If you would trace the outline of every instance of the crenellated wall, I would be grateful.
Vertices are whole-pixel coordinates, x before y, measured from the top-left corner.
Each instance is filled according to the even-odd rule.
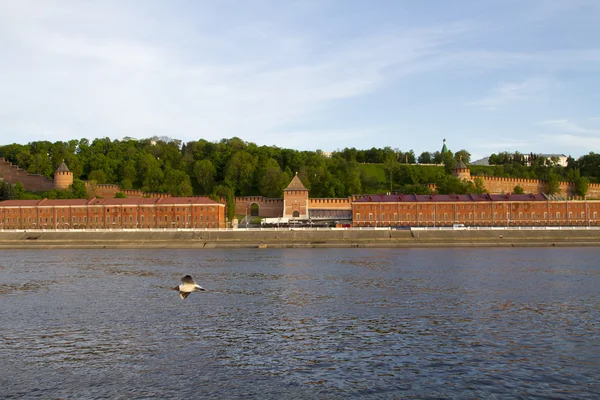
[[[239,196],[234,198],[236,207],[235,213],[238,215],[250,215],[252,204],[257,204],[259,208],[259,212],[258,216],[263,217],[268,217],[273,218],[278,217],[282,217],[283,209],[283,199],[277,198],[268,198],[260,196]],[[221,203],[225,203],[225,199],[221,199]]]
[[[518,185],[523,189],[525,193],[543,193],[547,192],[547,182],[544,180],[533,179],[515,178],[480,176],[475,178],[479,178],[483,179],[485,188],[492,194],[501,194],[514,192],[514,187]],[[574,183],[572,182],[561,181],[559,184],[560,186],[560,194],[564,196],[576,196]],[[589,185],[587,196],[589,198],[600,198],[600,184],[594,184]]]
[[[137,189],[121,189],[119,185],[113,184],[95,184],[85,180],[86,191],[88,195],[88,198],[98,197],[99,198],[114,198],[116,193],[120,192],[124,193],[127,198],[142,198],[146,197],[153,198],[161,198],[172,197],[172,195],[167,193],[147,193]]]
[[[353,197],[346,198],[309,198],[309,209],[328,209],[351,210],[352,206]]]
[[[21,183],[26,191],[38,192],[47,191],[54,189],[54,181],[38,174],[30,174],[25,170],[22,169],[3,158],[0,158],[0,175],[5,181],[14,185],[18,182]]]

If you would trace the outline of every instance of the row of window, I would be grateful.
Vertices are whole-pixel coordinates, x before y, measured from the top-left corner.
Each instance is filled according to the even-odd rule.
[[[426,214],[418,213],[418,220],[461,220],[462,217],[467,218],[466,214],[462,215],[460,213],[452,214],[442,213],[444,214],[430,214]],[[520,212],[518,213],[514,213],[500,214],[500,218],[515,219],[542,219],[542,213],[538,213],[532,212],[531,214]],[[360,213],[355,213],[355,221],[373,221],[375,220],[384,221],[393,216],[390,214],[376,214],[370,213],[362,215],[362,220]],[[489,212],[486,219],[486,213],[481,213],[481,215],[469,213],[467,219],[471,220],[475,219],[490,220],[492,215]],[[567,214],[565,213],[557,212],[554,214],[546,212],[543,212],[543,219],[548,219],[548,215],[555,219],[565,219]],[[582,211],[580,214],[568,212],[568,219],[586,219],[586,213]],[[416,216],[407,212],[405,221],[417,220]],[[399,214],[394,212],[392,221],[399,221]],[[597,218],[597,212],[593,211],[592,216],[593,220]],[[494,213],[493,215],[494,220],[498,220],[498,213]]]
[[[207,215],[206,217],[202,215],[192,217],[188,215],[186,216],[169,216],[164,216],[164,221],[187,222],[209,220],[215,221],[216,219],[215,215]],[[21,223],[21,217],[6,217],[5,220],[6,224],[13,223]],[[77,223],[75,222],[83,223],[87,223],[87,216],[79,217],[72,217],[70,222]],[[44,218],[40,218],[40,222],[50,223],[54,222],[52,217],[48,217]],[[37,223],[37,217],[28,217],[26,220],[24,217],[24,222]],[[133,222],[133,215],[123,217],[123,222]],[[57,222],[69,222],[69,219],[63,216],[59,219],[57,216]],[[112,222],[121,222],[121,216],[116,217],[112,216]],[[90,217],[90,221],[98,222],[99,217],[95,216],[93,220]],[[111,222],[111,216],[106,216],[106,222]],[[143,215],[139,218],[142,223],[146,221]],[[156,216],[152,216],[151,220],[155,223],[157,219]]]
[[[476,210],[481,209],[483,210],[496,208],[497,209],[504,209],[512,206],[513,209],[525,208],[562,209],[568,208],[575,209],[584,209],[586,205],[585,203],[577,203],[564,203],[560,204],[546,203],[538,203],[534,204],[528,203],[517,203],[507,204],[503,203],[493,204],[440,204],[436,205],[428,204],[402,204],[398,205],[392,204],[381,204],[355,205],[356,211],[369,211],[381,209],[382,210],[406,210],[413,209],[420,206],[420,209],[426,209],[435,208],[443,210],[459,209],[466,210]],[[596,204],[590,205],[595,208]]]
[[[14,214],[57,213],[67,213],[67,209],[72,213],[82,213],[86,211],[86,208],[55,208],[41,207],[37,209],[31,207],[21,208],[12,207],[5,209],[5,213]],[[150,213],[163,212],[184,212],[186,211],[191,212],[190,207],[161,207],[157,208],[147,207],[140,207],[138,212],[146,212]],[[216,207],[212,206],[201,206],[199,207],[193,207],[193,212],[209,211],[214,212]],[[87,209],[94,213],[99,213],[102,209],[98,207],[91,207]],[[122,209],[123,213],[130,212],[134,212],[134,207],[122,208]],[[117,207],[118,208],[112,208],[113,212],[119,212],[121,209]],[[110,212],[111,208],[106,208],[106,213]]]

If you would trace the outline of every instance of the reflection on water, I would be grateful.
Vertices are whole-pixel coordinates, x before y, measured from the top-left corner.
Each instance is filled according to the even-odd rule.
[[[295,249],[185,250],[76,250],[0,252],[0,311],[2,350],[0,354],[0,397],[47,398],[380,398],[598,398],[600,369],[600,269],[597,265],[600,249],[516,249]],[[192,293],[184,302],[170,289],[188,272],[209,292]]]

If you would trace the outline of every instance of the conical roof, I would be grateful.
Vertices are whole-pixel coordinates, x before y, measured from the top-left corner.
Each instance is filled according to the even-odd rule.
[[[56,170],[55,172],[70,172],[70,171],[64,161],[65,160],[63,160]]]
[[[444,154],[448,152],[448,149],[446,145],[446,140],[444,137],[443,142],[443,146],[441,152],[441,154]]]
[[[298,172],[296,174],[288,186],[285,190],[304,190],[308,191],[301,181],[298,176]]]
[[[464,162],[462,160],[462,156],[461,158],[458,162],[455,169],[468,169],[468,168]]]

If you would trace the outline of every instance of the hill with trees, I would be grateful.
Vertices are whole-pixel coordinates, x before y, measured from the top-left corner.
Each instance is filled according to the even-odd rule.
[[[311,197],[345,197],[356,194],[394,192],[426,194],[430,191],[424,184],[435,183],[439,193],[455,193],[480,192],[486,190],[473,183],[461,181],[449,174],[460,159],[468,164],[471,155],[465,149],[455,152],[423,152],[417,158],[412,150],[406,152],[388,147],[363,150],[348,148],[333,152],[329,157],[320,151],[301,151],[270,146],[258,146],[236,137],[213,143],[202,139],[185,143],[165,136],[139,140],[128,138],[121,140],[95,139],[91,142],[87,139],[54,142],[44,141],[0,146],[0,156],[32,174],[39,174],[51,178],[57,166],[64,160],[74,175],[73,196],[82,196],[82,181],[87,180],[100,184],[108,183],[120,185],[122,189],[140,189],[146,192],[170,193],[176,196],[207,195],[230,197],[244,195],[258,195],[278,198],[296,172],[309,190]],[[491,156],[499,165],[470,167],[472,176],[481,175],[552,180],[579,181],[582,185],[600,181],[600,155],[591,153],[576,160],[570,158],[566,168],[537,160],[530,166],[523,165],[522,161],[508,156],[504,158]],[[1,191],[7,196],[15,196],[15,190],[6,188]]]

